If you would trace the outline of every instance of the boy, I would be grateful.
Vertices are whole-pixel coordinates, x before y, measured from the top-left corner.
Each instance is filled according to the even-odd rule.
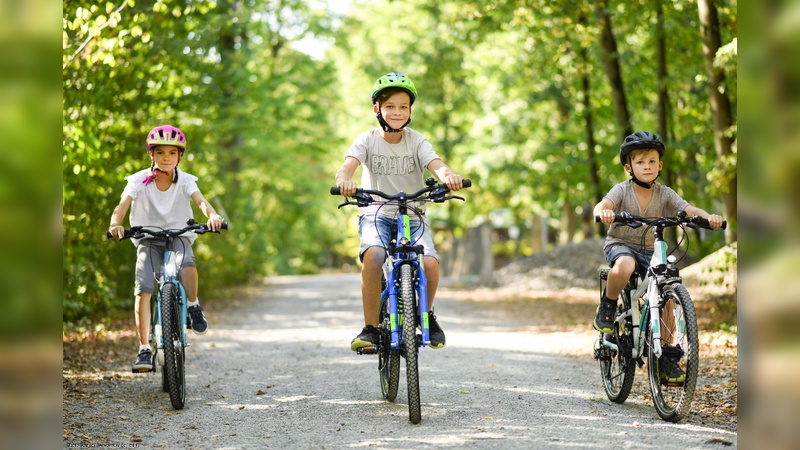
[[[620,147],[619,160],[632,179],[615,185],[594,208],[594,215],[599,217],[604,224],[613,224],[616,213],[626,211],[638,216],[653,217],[676,215],[683,210],[690,216],[698,215],[707,219],[712,229],[722,226],[723,218],[718,215],[711,215],[705,211],[691,205],[668,187],[656,182],[663,165],[661,160],[666,150],[658,135],[647,131],[638,131],[626,137]],[[618,296],[635,270],[641,275],[648,265],[654,249],[654,235],[645,233],[645,248],[641,248],[642,239],[645,229],[610,225],[604,248],[604,252],[611,269],[608,275],[606,290],[602,295],[593,325],[596,330],[606,333],[613,332],[613,322]],[[682,382],[686,375],[672,360],[664,360],[660,366],[670,382]]]
[[[353,196],[356,191],[356,183],[351,180],[359,165],[363,165],[362,178],[362,188],[375,189],[391,194],[401,192],[414,192],[424,187],[423,176],[425,168],[430,171],[452,191],[462,190],[462,178],[442,162],[427,139],[418,132],[406,127],[411,122],[411,108],[417,96],[415,85],[408,77],[399,73],[388,73],[374,82],[372,97],[373,109],[380,126],[363,133],[357,138],[348,151],[343,164],[336,174],[336,183],[343,196]],[[359,215],[360,258],[362,262],[362,298],[365,326],[362,331],[351,343],[351,350],[357,352],[360,348],[377,345],[379,341],[378,320],[382,265],[386,257],[386,251],[382,242],[390,242],[390,229],[396,208],[385,206],[379,209],[375,207],[361,208]],[[428,283],[428,301],[431,308],[429,316],[431,348],[441,348],[445,346],[445,336],[433,313],[433,303],[439,280],[438,260],[429,226],[420,226],[419,222],[411,220],[411,230],[415,230],[412,238],[424,246],[424,268]],[[425,203],[419,203],[416,207],[424,211]]]

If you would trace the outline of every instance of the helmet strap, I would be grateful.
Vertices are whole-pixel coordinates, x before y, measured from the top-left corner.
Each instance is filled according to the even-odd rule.
[[[654,186],[655,182],[655,181],[660,175],[660,170],[659,172],[655,179],[650,183],[646,183],[638,179],[633,173],[633,172],[630,173],[633,183],[637,184],[637,185],[646,189],[650,189]]]
[[[397,132],[401,132],[403,128],[407,127],[411,122],[410,118],[405,124],[398,129],[392,128],[385,120],[382,115],[380,111],[376,112],[376,117],[384,132],[388,132],[392,133]]]

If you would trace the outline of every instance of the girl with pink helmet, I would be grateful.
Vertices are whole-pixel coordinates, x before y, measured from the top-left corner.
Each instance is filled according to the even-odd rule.
[[[178,165],[187,145],[186,136],[180,129],[171,125],[161,125],[152,129],[146,136],[146,149],[151,161],[151,167],[137,172],[125,178],[127,182],[118,204],[111,215],[109,233],[120,240],[124,235],[123,219],[130,208],[129,225],[168,228],[183,228],[188,220],[194,217],[191,205],[192,201],[208,219],[207,225],[213,231],[220,230],[223,219],[206,199],[196,184],[198,177],[184,172],[179,173]],[[153,367],[153,354],[148,341],[150,332],[150,299],[154,290],[153,267],[162,263],[151,259],[163,256],[163,243],[146,238],[132,240],[137,249],[134,292],[135,298],[135,318],[140,345],[133,371],[141,371]],[[187,233],[174,240],[173,249],[182,261],[181,275],[188,301],[189,325],[195,334],[206,334],[208,324],[198,300],[198,275],[191,245],[196,237],[194,233]]]

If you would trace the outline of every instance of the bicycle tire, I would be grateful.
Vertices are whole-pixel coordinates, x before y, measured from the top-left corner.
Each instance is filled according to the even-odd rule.
[[[165,374],[170,400],[176,410],[182,409],[185,404],[185,359],[181,333],[181,323],[178,306],[178,289],[171,283],[165,283],[161,289],[161,309],[162,329],[164,345],[164,363],[163,370]]]
[[[418,346],[416,330],[417,326],[417,315],[416,294],[412,272],[411,264],[402,264],[401,269],[401,292],[403,303],[403,324],[402,331],[404,352],[405,350],[407,385],[408,397],[409,419],[413,424],[418,424],[421,420],[418,367]]]
[[[390,402],[394,402],[397,395],[399,383],[400,357],[400,349],[391,349],[391,328],[389,311],[388,306],[388,299],[383,299],[379,315],[379,329],[381,337],[381,349],[379,353],[379,371],[382,391],[384,399]]]
[[[163,357],[163,349],[159,352],[159,346],[161,345],[162,335],[161,333],[156,331],[157,327],[161,328],[160,311],[156,311],[158,304],[155,299],[158,294],[154,294],[151,298],[150,306],[151,322],[150,344],[153,352],[153,371],[156,372],[161,368],[162,388],[162,392],[168,392],[168,385],[166,375],[163,369],[164,364]]]
[[[615,322],[613,335],[619,350],[614,350],[602,345],[598,346],[601,375],[605,392],[610,401],[621,404],[626,401],[632,389],[636,365],[632,356],[633,340],[633,324],[629,315],[622,324]],[[631,303],[628,293],[624,290],[620,295],[622,301],[618,303],[617,316],[629,310]],[[601,333],[598,343],[602,341],[604,333]]]
[[[677,422],[684,418],[689,410],[694,396],[697,379],[699,360],[698,329],[696,319],[696,313],[690,296],[684,285],[674,284],[664,287],[663,292],[664,298],[672,300],[674,305],[675,319],[669,328],[661,315],[661,338],[663,343],[675,336],[680,338],[675,344],[683,350],[679,365],[685,373],[685,379],[683,383],[671,383],[660,380],[659,361],[653,357],[648,358],[648,372],[650,388],[654,405],[658,414],[664,421]],[[652,346],[652,333],[649,324],[647,330],[647,342]],[[679,334],[679,321],[682,317],[686,331]]]

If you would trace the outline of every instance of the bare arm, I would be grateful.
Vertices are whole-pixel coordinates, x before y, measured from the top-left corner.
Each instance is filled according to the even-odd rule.
[[[463,188],[463,178],[454,172],[440,159],[435,159],[428,164],[427,168],[442,182],[446,184],[451,191],[457,191]]]
[[[218,231],[221,227],[223,220],[222,216],[216,213],[216,212],[212,205],[208,202],[200,191],[197,191],[192,194],[191,198],[198,207],[208,219],[207,226],[213,231]]]
[[[127,212],[132,202],[132,197],[126,195],[115,208],[111,216],[109,228],[111,235],[119,239],[121,239],[124,235],[124,227],[122,223]]]
[[[347,156],[344,162],[336,174],[335,179],[336,186],[340,188],[340,191],[343,196],[349,197],[355,194],[357,188],[356,183],[351,180],[360,163],[355,157]]]
[[[602,222],[606,224],[610,224],[613,223],[615,216],[613,209],[614,205],[612,201],[607,198],[603,198],[594,208],[593,213],[596,216],[600,217]]]

